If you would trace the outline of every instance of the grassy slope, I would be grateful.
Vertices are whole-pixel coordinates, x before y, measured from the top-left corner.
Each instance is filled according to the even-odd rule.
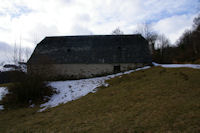
[[[37,113],[38,108],[19,109],[0,112],[0,132],[19,132],[23,131],[28,132],[74,132],[105,132],[163,132],[200,132],[200,70],[185,68],[173,68],[169,69],[156,67],[147,70],[135,72],[131,74],[116,78],[108,81],[110,85],[108,88],[100,88],[97,93],[88,95],[79,99],[57,107],[48,110],[42,113]]]

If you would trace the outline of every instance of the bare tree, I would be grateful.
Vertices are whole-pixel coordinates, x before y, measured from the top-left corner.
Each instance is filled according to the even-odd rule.
[[[17,45],[15,40],[13,51],[13,60],[14,64],[17,64],[18,60],[17,58],[18,54]]]
[[[124,34],[123,31],[122,32],[118,26],[116,29],[112,31],[112,35],[123,35]]]
[[[33,42],[34,46],[36,46],[39,40],[38,35],[35,33],[33,37],[32,44]]]
[[[20,37],[20,41],[18,53],[19,58],[18,61],[21,62],[22,60],[22,55],[21,42],[21,35]]]
[[[17,41],[15,41],[13,49],[12,62],[13,60],[14,64],[18,64],[19,62],[23,62],[28,59],[28,55],[29,56],[31,52],[30,53],[30,49],[26,48],[23,48],[21,44],[22,43],[21,36],[20,38],[18,46],[16,42]]]
[[[148,42],[149,43],[149,47],[152,53],[153,54],[155,50],[155,43],[157,39],[158,35],[154,30],[153,32],[152,26],[149,24],[145,23],[140,25],[139,25],[137,30],[136,33],[138,33],[142,35]]]
[[[200,14],[198,14],[198,16],[194,18],[193,22],[193,26],[195,29],[199,27],[200,25]]]
[[[164,48],[165,48],[169,47],[170,43],[169,39],[163,34],[158,36],[157,44],[160,49],[161,54],[162,56],[163,52]]]
[[[31,49],[27,47],[26,46],[25,50],[24,54],[25,52],[25,57],[26,63],[30,57],[31,53]]]
[[[12,62],[12,55],[10,53],[12,52],[11,49],[6,49],[1,53],[5,53],[3,55],[5,60],[9,62]]]

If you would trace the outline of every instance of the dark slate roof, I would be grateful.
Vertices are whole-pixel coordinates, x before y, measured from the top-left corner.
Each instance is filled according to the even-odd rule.
[[[28,62],[28,64],[44,64],[48,63],[61,64],[67,64],[71,63],[75,64],[80,63],[88,64],[105,63],[148,63],[152,62],[147,41],[139,34],[133,35],[105,35],[71,36],[63,36],[51,37],[47,37],[40,42],[36,47],[31,57]]]

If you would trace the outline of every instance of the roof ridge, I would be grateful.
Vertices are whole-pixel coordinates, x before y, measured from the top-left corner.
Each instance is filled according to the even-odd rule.
[[[141,36],[141,34],[128,34],[116,35],[102,34],[103,35],[99,34],[97,35],[73,35],[59,36],[47,36],[44,38],[55,38],[59,37],[57,38],[62,37],[89,37],[102,36]]]

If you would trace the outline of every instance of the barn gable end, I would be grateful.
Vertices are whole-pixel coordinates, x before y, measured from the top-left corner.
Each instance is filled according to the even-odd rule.
[[[137,35],[102,35],[80,36],[74,36],[52,37],[47,37],[38,44],[35,49],[31,57],[28,62],[28,73],[36,73],[47,77],[56,78],[61,77],[70,79],[85,78],[108,74],[115,72],[124,71],[149,64],[150,64],[152,60],[151,57],[147,41],[140,35],[136,34]]]

